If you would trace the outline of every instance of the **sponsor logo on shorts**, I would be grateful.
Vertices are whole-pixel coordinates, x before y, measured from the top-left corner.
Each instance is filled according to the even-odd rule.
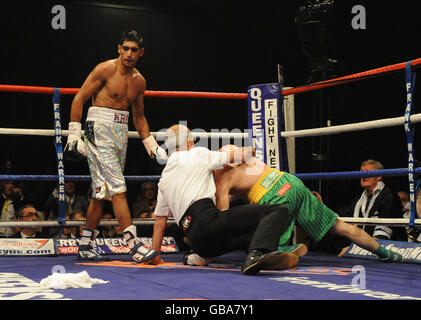
[[[276,192],[281,196],[282,196],[292,187],[291,184],[287,183],[286,183]]]
[[[115,113],[114,116],[114,122],[123,124],[127,124],[128,122],[128,116],[125,114]]]
[[[262,186],[267,189],[269,189],[272,184],[276,181],[276,179],[280,177],[280,175],[278,172],[274,171],[272,171],[266,176],[260,184]]]

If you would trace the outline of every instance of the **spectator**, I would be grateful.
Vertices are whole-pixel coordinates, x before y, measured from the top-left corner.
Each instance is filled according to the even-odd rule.
[[[76,209],[71,213],[70,218],[70,220],[75,221],[85,221],[87,220],[86,215],[86,211],[84,211],[80,209]],[[82,225],[74,228],[76,228],[76,237],[78,237],[78,238],[82,236],[82,232],[84,228],[84,225]]]
[[[16,173],[14,172],[14,168],[13,164],[10,160],[6,160],[3,166],[3,170],[4,174],[9,175]]]
[[[133,218],[155,218],[154,212],[157,202],[157,186],[155,182],[144,182],[141,186],[141,191],[138,195],[136,201],[132,207],[132,212]],[[183,240],[184,236],[182,229],[175,224],[168,223],[165,232],[165,236],[173,237],[177,243],[180,249],[187,247]],[[153,224],[141,224],[136,226],[138,234],[141,234],[145,237],[152,237],[153,233]]]
[[[76,232],[77,228],[75,227],[64,227],[62,233],[58,232],[53,236],[54,238],[67,239],[73,239],[77,238],[77,236]],[[72,220],[70,218],[70,215],[66,215],[66,221]]]
[[[398,191],[397,194],[401,201],[402,207],[403,217],[405,218],[409,218],[409,216],[411,209],[409,200],[409,196],[408,192],[401,190],[402,191]]]
[[[19,208],[20,204],[23,199],[22,191],[20,188],[16,187],[13,181],[0,181],[0,202],[1,214],[0,221],[4,222],[13,221],[17,208]],[[11,236],[14,232],[12,228],[2,227],[0,230],[0,237],[7,237]]]
[[[48,200],[51,194],[57,186],[57,181],[42,180],[37,182],[29,182],[29,181],[25,184],[25,188],[23,192],[25,198],[25,202],[32,203],[37,208],[38,212],[42,211],[47,219],[49,214],[46,205]],[[57,170],[48,164],[44,169],[43,172],[44,175],[55,175]]]
[[[338,210],[337,213],[342,217],[367,218],[403,218],[402,205],[397,193],[386,186],[381,176],[376,177],[362,177],[360,180],[361,185],[364,190],[361,195],[352,200],[351,202]],[[385,225],[370,226],[358,226],[376,239],[404,241],[408,241],[404,227],[392,227]],[[337,253],[343,248],[342,254],[351,242],[343,237],[334,236],[332,239],[328,236],[317,244],[316,249],[326,250]],[[383,165],[378,161],[370,159],[362,162],[360,170],[363,171],[380,170],[384,169]]]
[[[30,204],[25,204],[19,208],[15,215],[15,221],[39,221],[39,215],[34,205]],[[36,227],[16,227],[17,232],[10,237],[12,238],[45,238],[44,234],[38,231]]]
[[[132,214],[133,218],[153,218],[155,217],[153,213],[155,209],[157,202],[157,185],[153,182],[144,182],[141,187],[141,191],[132,207]]]
[[[410,219],[411,215],[411,204],[409,200],[409,196],[408,192],[404,191],[399,191],[398,194],[404,207],[403,210],[403,217],[406,219]],[[406,230],[408,238],[407,237],[408,242],[421,242],[421,228],[417,226],[411,227],[407,225]],[[416,202],[415,204],[416,208],[416,212],[415,219],[419,219],[421,210],[421,189],[419,188],[416,193]]]
[[[75,183],[71,181],[67,181],[65,184],[65,195],[66,209],[65,211],[66,215],[71,215],[73,211],[82,210],[80,211],[86,212],[89,203],[86,198],[87,197],[76,195],[75,190]],[[49,220],[58,219],[58,187],[56,187],[52,193],[47,201],[46,205],[48,212],[48,216]]]
[[[57,232],[52,236],[55,238],[67,239],[71,239],[80,238],[81,234],[82,231],[84,226],[66,226],[68,227],[63,227],[63,231],[61,234],[57,228]],[[71,213],[73,214],[66,214],[66,221],[77,221],[86,220],[86,215],[84,211],[77,209],[76,210]]]
[[[116,225],[114,226],[101,226],[100,230],[100,234],[99,237],[104,237],[102,238],[111,237],[122,237],[122,231],[120,225]],[[115,215],[111,212],[105,212],[102,217],[101,220],[106,220],[115,219]]]

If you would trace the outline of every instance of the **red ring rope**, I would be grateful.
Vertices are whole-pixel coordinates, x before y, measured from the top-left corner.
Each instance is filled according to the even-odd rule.
[[[285,95],[299,94],[297,93],[307,92],[328,87],[336,85],[348,83],[384,74],[386,74],[402,70],[404,70],[406,66],[406,62],[378,68],[363,72],[341,77],[315,83],[308,85],[303,86],[290,89],[283,90],[282,95],[287,96]],[[421,67],[421,58],[419,58],[411,61],[411,67]]]
[[[283,96],[307,92],[333,86],[352,82],[398,71],[405,70],[406,62],[396,64],[366,71],[346,76],[336,78],[311,84],[289,89],[286,89],[281,92]],[[219,99],[247,99],[247,93],[231,93],[209,92],[177,91],[162,91],[146,90],[144,96],[155,97],[178,98],[196,98]],[[0,84],[0,92],[13,92],[28,93],[53,94],[54,88],[52,87],[31,86],[17,85],[4,85]],[[60,88],[60,94],[65,95],[75,95],[81,89],[77,88]],[[421,67],[421,58],[411,60],[411,67]]]

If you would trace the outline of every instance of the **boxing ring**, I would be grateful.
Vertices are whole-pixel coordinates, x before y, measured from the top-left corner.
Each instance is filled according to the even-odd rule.
[[[0,256],[0,300],[158,300],[164,303],[154,311],[161,317],[179,314],[180,300],[203,300],[207,301],[224,300],[242,301],[235,314],[250,319],[263,312],[256,300],[421,300],[421,264],[416,261],[419,254],[421,262],[421,248],[414,246],[412,250],[399,248],[404,254],[404,264],[387,263],[362,255],[340,257],[317,252],[310,252],[300,259],[299,265],[287,270],[266,270],[253,277],[242,276],[240,270],[246,255],[241,252],[233,252],[217,258],[206,267],[188,266],[182,264],[183,252],[177,250],[161,253],[164,263],[156,266],[135,263],[123,252],[113,255],[108,262],[81,262],[76,260],[75,254],[61,254],[56,252],[39,256],[17,256],[12,253]],[[406,106],[404,116],[352,124],[300,130],[280,130],[279,135],[282,141],[312,136],[332,135],[345,132],[360,131],[402,125],[407,135],[408,149],[408,168],[364,171],[293,173],[303,180],[322,179],[326,180],[349,179],[372,176],[408,176],[412,217],[404,219],[342,218],[348,222],[358,224],[382,224],[395,226],[416,227],[421,225],[421,220],[416,217],[416,192],[421,168],[415,168],[415,162],[413,136],[414,124],[421,122],[421,114],[413,113],[412,100],[415,83],[415,68],[421,67],[421,58],[411,61],[290,89],[284,89],[280,85],[280,102],[285,97],[402,71],[406,71]],[[76,95],[78,88],[62,88],[4,85],[0,85],[0,91],[52,95],[55,126],[53,130],[14,128],[0,128],[0,134],[11,135],[29,135],[53,137],[57,155],[57,175],[0,175],[0,180],[27,181],[57,181],[60,187],[66,181],[91,181],[89,176],[65,175],[62,143],[69,132],[61,129],[60,114],[60,95]],[[53,289],[40,288],[40,281],[55,272],[75,273],[87,271],[91,277],[102,279],[109,283],[96,285],[91,288]],[[167,98],[193,98],[250,100],[250,95],[243,93],[146,91],[145,96]],[[83,221],[66,221],[61,201],[59,205],[59,219],[52,221],[24,222],[0,222],[0,227],[67,227],[84,225]],[[233,303],[230,310],[226,304],[206,303],[196,312],[203,315],[234,314]],[[212,133],[191,132],[195,138],[214,138],[248,140],[251,134],[246,130],[242,133]],[[144,176],[126,176],[127,181],[159,181],[160,175]],[[153,219],[133,219],[134,225],[153,224]],[[117,220],[101,220],[100,226],[118,225]],[[157,139],[162,141],[163,132],[151,132]],[[138,138],[138,132],[129,132],[129,138]],[[178,300],[176,305],[171,300]]]

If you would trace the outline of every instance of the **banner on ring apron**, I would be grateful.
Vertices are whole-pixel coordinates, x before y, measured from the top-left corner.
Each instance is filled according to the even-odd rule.
[[[111,238],[96,238],[95,242],[98,253],[106,255],[123,254],[129,254],[129,248],[126,242],[123,238],[119,237],[113,237]],[[55,239],[57,246],[59,255],[73,255],[77,254],[79,248],[80,238],[74,238],[70,239]],[[174,253],[179,251],[178,245],[173,237],[164,237],[163,242],[161,247],[161,251],[165,253]],[[146,247],[150,249],[152,248],[152,237],[139,237],[139,239],[144,245]]]
[[[0,256],[57,256],[57,248],[54,239],[44,239],[22,238],[5,238],[0,240]]]
[[[273,168],[283,171],[288,171],[286,155],[285,141],[282,140],[280,134],[283,129],[283,98],[281,93],[282,87],[277,83],[255,85],[248,87],[248,124],[249,142],[256,150],[256,157],[264,162]]]
[[[403,257],[403,262],[421,264],[421,243],[407,242],[403,241],[377,240],[378,243],[387,249],[400,253]],[[377,260],[380,258],[378,256],[360,247],[353,243],[342,257],[360,258],[365,259]]]

